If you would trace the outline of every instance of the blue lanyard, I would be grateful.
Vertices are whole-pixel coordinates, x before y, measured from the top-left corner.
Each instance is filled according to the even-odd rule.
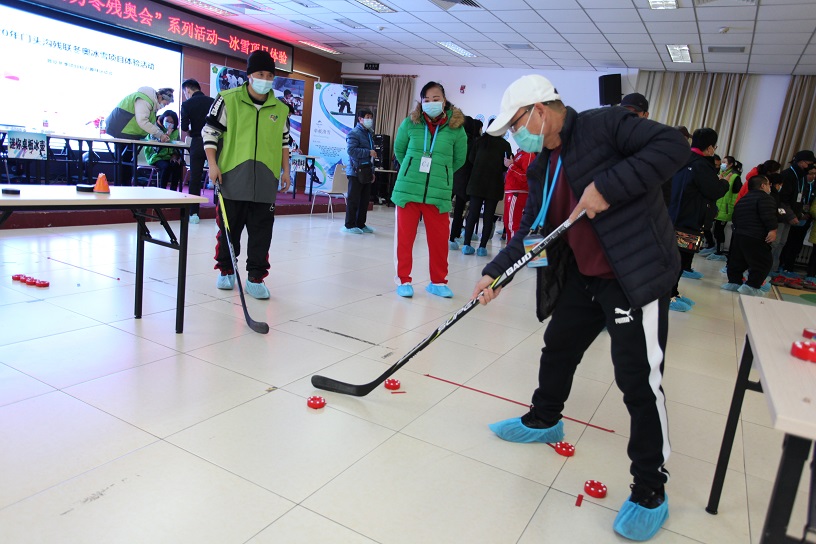
[[[427,147],[428,131],[428,126],[426,123],[425,128],[425,134],[423,148],[423,155],[427,154],[428,156],[432,156],[433,150],[435,143],[436,138],[442,127],[438,125],[433,136],[431,144],[430,151],[429,152]]]
[[[543,191],[547,193],[542,205],[541,209],[534,223],[531,228],[531,231],[534,231],[543,225],[552,197],[558,178],[561,166],[561,158],[559,155],[553,178],[553,183],[549,185],[550,164],[550,160],[548,159],[546,176]]]
[[[794,173],[796,175],[798,192],[802,194],[803,201],[807,202],[809,200],[812,193],[812,184],[807,188],[809,189],[808,193],[808,197],[806,200],[804,197],[804,189],[807,182],[806,177],[806,173],[804,177],[800,178],[794,167],[791,164],[790,168]]]

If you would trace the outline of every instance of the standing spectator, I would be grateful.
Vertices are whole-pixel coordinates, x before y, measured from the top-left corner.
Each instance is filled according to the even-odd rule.
[[[803,287],[812,290],[816,290],[816,252],[812,248],[810,255],[807,268],[805,281]],[[809,183],[813,183],[816,178],[816,165],[812,165],[807,172],[807,179]],[[811,227],[810,231],[809,240],[811,246],[816,245],[816,235]],[[816,198],[814,198],[811,204],[810,211],[811,217],[816,216]]]
[[[760,288],[771,269],[772,260],[770,245],[776,237],[777,222],[775,202],[771,195],[771,183],[766,176],[758,175],[749,179],[749,192],[736,205],[733,211],[733,232],[727,266],[728,283],[722,285],[722,289],[755,296],[764,296]],[[747,282],[743,284],[743,274],[748,270]]]
[[[691,147],[691,157],[686,165],[674,175],[672,183],[672,198],[669,211],[676,229],[694,233],[702,233],[709,202],[715,201],[724,195],[728,188],[727,182],[720,179],[713,162],[718,135],[712,128],[702,128],[693,131]],[[692,265],[693,253],[680,250],[681,266],[681,273],[678,277],[673,289],[670,310],[685,312],[690,310],[694,302],[686,297],[681,297],[678,290],[680,276],[695,279],[702,279],[702,274],[693,270]]]
[[[431,283],[426,288],[426,292],[449,299],[454,295],[447,285],[448,251],[445,235],[449,233],[449,212],[451,208],[451,185],[454,172],[464,165],[467,152],[467,137],[463,128],[464,114],[447,101],[442,85],[430,80],[420,91],[421,102],[401,124],[395,137],[394,150],[400,167],[391,198],[396,206],[396,234],[395,241],[398,295],[404,297],[412,297],[412,251],[420,218],[424,221],[428,246]]]
[[[625,96],[621,99],[620,106],[625,108],[635,113],[642,118],[649,118],[649,104],[645,96],[639,93],[632,93]]]
[[[182,92],[185,99],[180,108],[181,118],[181,128],[190,138],[190,150],[189,193],[200,197],[203,177],[203,170],[206,159],[201,131],[204,126],[206,118],[214,100],[202,92],[199,83],[194,79],[187,79],[182,84]],[[199,204],[195,204],[191,206],[189,222],[194,224],[199,223]]]
[[[630,497],[623,503],[612,528],[627,539],[644,540],[655,535],[669,515],[664,485],[669,477],[664,465],[670,453],[665,399],[661,384],[668,328],[668,293],[680,270],[675,235],[659,187],[688,158],[688,145],[673,128],[635,116],[621,108],[600,108],[579,113],[563,104],[553,85],[541,75],[527,75],[515,81],[505,92],[492,134],[499,135],[510,129],[518,146],[527,152],[541,153],[528,171],[530,193],[519,233],[483,270],[483,274],[472,294],[486,304],[500,294],[488,286],[525,253],[523,238],[539,223],[548,230],[586,210],[588,219],[577,222],[548,252],[549,266],[538,267],[537,312],[540,321],[552,315],[545,331],[536,390],[528,413],[489,426],[504,441],[553,443],[564,439],[562,412],[573,385],[573,376],[586,350],[604,329],[609,331],[616,381],[631,417],[628,451],[634,480]],[[552,197],[548,207],[544,202],[551,190]]]
[[[503,220],[506,234],[506,243],[509,244],[520,226],[523,211],[526,204],[529,191],[528,188],[527,171],[537,155],[519,149],[513,159],[505,176],[505,196]]]
[[[715,240],[712,230],[714,221],[718,211],[716,207],[716,202],[708,200],[706,203],[705,219],[703,225],[703,232],[706,245],[706,249],[715,248]],[[718,176],[721,176],[722,168],[722,160],[720,156],[716,154],[713,157],[714,166]],[[692,274],[682,276],[694,279],[698,279],[694,274],[693,269],[684,269],[685,272],[688,272]]]
[[[222,211],[229,220],[230,236],[237,257],[240,252],[241,235],[245,225],[248,231],[246,292],[256,299],[269,299],[269,291],[263,283],[270,267],[268,255],[273,230],[275,203],[279,185],[284,193],[290,185],[288,134],[285,123],[290,108],[277,99],[271,91],[275,74],[275,63],[267,51],[256,50],[249,55],[247,67],[248,81],[239,87],[220,92],[211,109],[203,129],[204,147],[208,160],[210,181],[220,185],[225,207]],[[234,265],[228,247],[225,229],[218,219],[219,227],[215,269],[221,270],[216,284],[219,289],[233,290],[235,279]]]
[[[176,191],[182,178],[183,166],[179,149],[160,146],[145,146],[144,150],[146,159],[149,164],[159,169],[159,188],[166,189],[170,185],[171,190]],[[166,135],[173,141],[179,141],[178,118],[175,112],[168,110],[158,118],[157,124]],[[153,135],[146,138],[153,139]]]
[[[724,253],[726,226],[731,219],[738,194],[743,184],[740,176],[742,172],[742,164],[732,156],[726,156],[720,167],[720,178],[728,181],[729,189],[724,196],[717,200],[715,206],[717,214],[714,220],[713,233],[715,243],[714,247],[701,251],[700,255],[706,255],[707,260],[725,261],[726,257]]]
[[[794,173],[793,163],[783,174],[783,195],[786,190],[795,191],[791,206],[798,221],[789,228],[787,239],[780,255],[780,269],[782,274],[794,279],[799,279],[798,275],[793,272],[797,258],[801,250],[806,233],[811,224],[810,205],[814,197],[813,182],[807,180],[807,172],[813,164],[812,160],[814,156],[812,151],[803,156],[806,160],[798,161],[801,165],[796,173],[795,187],[793,176],[785,176],[786,172]],[[794,287],[801,287],[801,285],[790,285]]]
[[[449,250],[460,250],[460,243],[464,238],[461,234],[463,229],[464,211],[468,201],[467,192],[467,185],[471,175],[473,166],[472,162],[468,158],[463,166],[456,170],[453,177],[453,189],[452,193],[453,201],[453,206],[449,244]],[[481,134],[482,122],[466,115],[463,126],[467,137],[467,148],[469,157],[474,144]]]
[[[466,189],[469,197],[469,209],[466,221],[464,244],[461,251],[465,255],[471,255],[475,252],[479,256],[487,256],[486,246],[493,232],[496,207],[503,197],[504,193],[504,174],[508,168],[507,163],[513,156],[511,146],[503,136],[494,136],[487,132],[474,143],[468,158],[473,163],[473,169]],[[478,249],[474,251],[471,242],[474,230],[479,218],[482,211],[482,232]],[[488,130],[491,125],[492,119],[488,124]]]
[[[770,159],[752,168],[745,177],[746,181],[757,175],[763,175],[767,177],[770,174],[778,173],[781,167],[780,163],[774,160]],[[744,183],[741,188],[737,196],[737,202],[748,192],[748,187],[747,183]]]
[[[792,271],[799,248],[794,251],[793,246],[783,255],[783,249],[787,244],[788,237],[793,234],[796,240],[800,240],[799,249],[804,236],[804,232],[794,234],[792,229],[800,224],[800,220],[804,222],[808,208],[803,208],[804,200],[812,194],[811,187],[807,184],[806,171],[816,162],[816,158],[811,150],[801,150],[795,154],[788,167],[781,171],[782,187],[779,193],[779,207],[791,210],[791,214],[785,225],[780,224],[778,228],[777,237],[772,247],[773,262],[772,269],[774,274],[779,266],[778,274],[790,278],[799,277]]]
[[[158,111],[166,107],[174,101],[173,96],[174,90],[170,88],[163,88],[156,90],[150,87],[140,87],[137,91],[123,98],[106,119],[106,133],[115,138],[134,140],[141,140],[150,135],[154,136],[158,141],[165,142],[169,141],[169,137],[156,125]],[[117,176],[114,185],[131,185],[133,176],[132,163],[132,145],[124,143],[115,143],[116,160],[120,165],[121,178]]]
[[[372,135],[374,124],[373,115],[370,110],[365,109],[358,112],[358,122],[346,138],[347,150],[350,160],[345,169],[349,182],[345,220],[345,224],[341,231],[354,234],[373,233],[374,229],[366,225],[367,211],[374,174],[373,159],[377,156],[374,146]]]

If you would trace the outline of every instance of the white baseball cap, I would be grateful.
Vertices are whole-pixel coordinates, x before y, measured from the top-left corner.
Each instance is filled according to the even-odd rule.
[[[519,109],[541,102],[549,102],[562,99],[557,91],[549,80],[541,75],[532,74],[523,76],[512,83],[506,90],[502,98],[500,112],[487,131],[492,136],[502,136],[508,130],[510,125]]]

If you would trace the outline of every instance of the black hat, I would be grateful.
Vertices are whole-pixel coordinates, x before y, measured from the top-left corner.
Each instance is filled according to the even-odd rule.
[[[814,151],[808,150],[799,150],[794,156],[792,163],[796,163],[801,161],[805,161],[813,163],[816,162],[816,157],[813,152]]]
[[[261,71],[267,71],[274,74],[275,70],[275,62],[267,51],[257,50],[249,54],[247,65],[247,74],[252,74]]]
[[[620,106],[626,106],[632,108],[637,112],[647,112],[649,104],[647,99],[641,94],[637,93],[632,93],[623,97]]]

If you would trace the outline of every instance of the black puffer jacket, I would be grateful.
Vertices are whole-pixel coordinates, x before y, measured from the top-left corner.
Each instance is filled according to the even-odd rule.
[[[692,153],[690,158],[683,168],[691,170],[691,179],[685,186],[681,193],[678,187],[672,186],[672,202],[669,209],[674,209],[678,204],[675,199],[680,199],[679,206],[679,212],[674,223],[677,228],[692,230],[700,232],[705,224],[710,202],[715,202],[728,191],[729,185],[726,180],[720,179],[711,157],[702,156],[696,153]]]
[[[689,144],[674,128],[643,118],[623,108],[601,108],[578,113],[569,107],[561,132],[562,147],[561,156],[564,175],[577,199],[592,181],[610,205],[609,209],[590,220],[605,254],[632,307],[638,308],[668,293],[676,281],[680,267],[675,234],[662,197],[661,184],[689,159]],[[527,234],[542,204],[542,189],[550,150],[544,149],[528,171],[529,193],[519,232]],[[539,268],[538,313],[539,320],[547,317],[559,295],[554,278],[571,258],[570,251],[556,262],[548,249],[551,266]],[[483,273],[495,278],[499,276],[524,254],[523,236],[514,236],[511,242],[484,268]]]
[[[736,203],[733,212],[732,219],[734,234],[765,240],[769,231],[777,229],[777,216],[775,198],[761,190],[751,190]]]
[[[498,202],[504,199],[504,174],[508,169],[504,163],[504,159],[513,157],[511,146],[504,138],[494,136],[484,133],[475,143],[469,153],[468,159],[473,163],[473,169],[467,187],[467,195],[486,199]]]
[[[798,219],[803,219],[808,211],[810,202],[813,196],[813,190],[811,185],[807,183],[807,179],[806,172],[802,171],[797,165],[791,165],[782,170],[780,174],[782,181],[782,186],[779,192],[780,202],[780,206],[792,209],[794,216]]]

